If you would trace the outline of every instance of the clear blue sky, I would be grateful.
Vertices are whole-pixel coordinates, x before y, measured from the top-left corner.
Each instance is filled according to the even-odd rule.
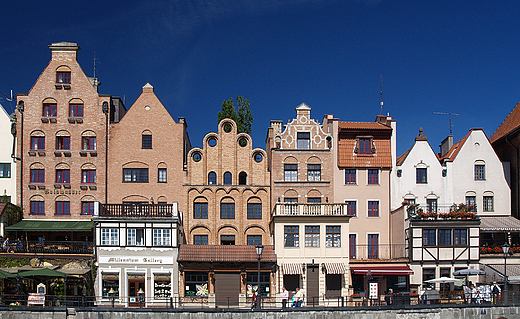
[[[295,117],[295,107],[304,102],[312,108],[312,117],[321,121],[324,114],[331,114],[343,121],[373,121],[380,112],[380,78],[383,74],[384,114],[389,113],[397,122],[398,156],[409,148],[421,126],[435,151],[443,138],[449,134],[448,116],[432,112],[449,112],[461,114],[453,117],[454,140],[462,138],[470,128],[482,127],[489,138],[520,99],[520,52],[519,1],[483,1],[291,0],[239,0],[99,1],[77,2],[57,1],[9,1],[1,6],[0,92],[27,93],[50,59],[49,44],[62,41],[77,42],[80,46],[79,61],[88,76],[92,76],[94,51],[99,62],[97,75],[101,82],[100,93],[126,97],[126,107],[131,106],[147,81],[155,87],[155,92],[174,118],[186,117],[192,145],[200,147],[204,134],[217,129],[216,116],[224,100],[239,94],[250,100],[254,119],[252,135],[255,147],[265,147],[265,135],[271,119],[287,120]],[[14,105],[0,97],[0,101],[9,112]]]

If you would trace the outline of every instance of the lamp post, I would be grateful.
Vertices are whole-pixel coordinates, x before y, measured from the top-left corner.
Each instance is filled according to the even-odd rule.
[[[261,276],[260,270],[260,266],[261,256],[263,249],[263,245],[260,244],[255,246],[257,255],[258,255],[258,272],[257,299],[257,309],[260,309],[261,305],[260,294],[260,274]]]
[[[504,296],[506,297],[506,301],[508,297],[508,291],[507,272],[507,257],[509,252],[510,246],[506,240],[506,243],[502,246],[504,254]]]

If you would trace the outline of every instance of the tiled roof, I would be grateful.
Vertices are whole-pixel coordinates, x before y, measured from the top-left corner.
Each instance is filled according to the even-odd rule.
[[[450,162],[454,160],[460,151],[460,150],[470,135],[473,130],[474,129],[471,129],[466,136],[456,143],[454,143],[454,144],[446,154],[439,159],[445,161],[450,161]]]
[[[376,153],[370,156],[364,156],[354,153],[356,143],[356,139],[341,139],[340,137],[338,144],[338,151],[339,155],[338,164],[341,167],[368,167],[366,168],[375,167],[384,167],[388,168],[392,167],[391,144],[391,139],[374,139],[374,142]]]
[[[338,124],[339,129],[353,129],[372,130],[390,130],[392,129],[388,126],[377,122],[343,122],[339,121]]]
[[[398,157],[396,161],[396,165],[402,165],[402,164],[408,155],[412,148],[412,147],[410,148],[403,154],[399,157]]]
[[[256,252],[255,246],[247,245],[181,245],[179,248],[179,254],[178,261],[180,262],[184,261],[197,262],[258,262],[258,256]],[[274,247],[271,245],[264,245],[263,251],[261,257],[262,262],[276,261],[276,256],[274,252]]]
[[[520,231],[520,221],[514,217],[510,216],[481,216],[481,223],[480,230],[483,231]]]
[[[516,128],[520,126],[520,102],[519,102],[493,134],[490,139],[490,142],[493,143],[501,138]]]

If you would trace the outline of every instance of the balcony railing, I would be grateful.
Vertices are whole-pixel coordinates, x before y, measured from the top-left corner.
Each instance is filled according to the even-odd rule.
[[[276,203],[273,212],[273,216],[341,216],[349,216],[347,212],[347,204],[343,203],[280,203]]]
[[[125,203],[121,204],[100,204],[99,213],[99,217],[123,217],[127,218],[131,217],[140,218],[146,217],[147,218],[167,218],[176,217],[178,213],[177,208],[177,204],[140,204]]]
[[[405,245],[403,244],[394,244],[390,245],[389,244],[385,245],[355,245],[349,246],[349,252],[350,260],[376,260],[381,259],[385,260],[394,259],[407,259]]]
[[[21,244],[15,243],[8,245],[7,249],[2,249],[1,252],[6,253],[35,253],[58,254],[93,254],[93,242],[89,241],[29,241]]]
[[[416,219],[436,219],[443,220],[466,219],[478,219],[476,212],[476,206],[474,205],[455,204],[449,205],[430,205],[422,206],[419,204],[408,204],[406,209],[409,217]]]

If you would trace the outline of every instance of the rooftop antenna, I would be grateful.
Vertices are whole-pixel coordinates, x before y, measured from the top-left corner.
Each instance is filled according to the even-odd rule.
[[[93,77],[96,78],[96,73],[97,69],[96,68],[96,64],[99,64],[100,63],[98,59],[96,57],[96,52],[94,52],[93,65]]]
[[[449,125],[450,135],[452,135],[452,126],[453,128],[452,121],[452,115],[455,116],[459,116],[459,114],[455,113],[447,112],[449,113],[441,112],[433,112],[433,114],[440,115],[449,115]]]
[[[381,109],[380,113],[382,116],[383,112],[383,87],[382,80],[383,82],[383,77],[384,76],[380,75],[380,103]]]

